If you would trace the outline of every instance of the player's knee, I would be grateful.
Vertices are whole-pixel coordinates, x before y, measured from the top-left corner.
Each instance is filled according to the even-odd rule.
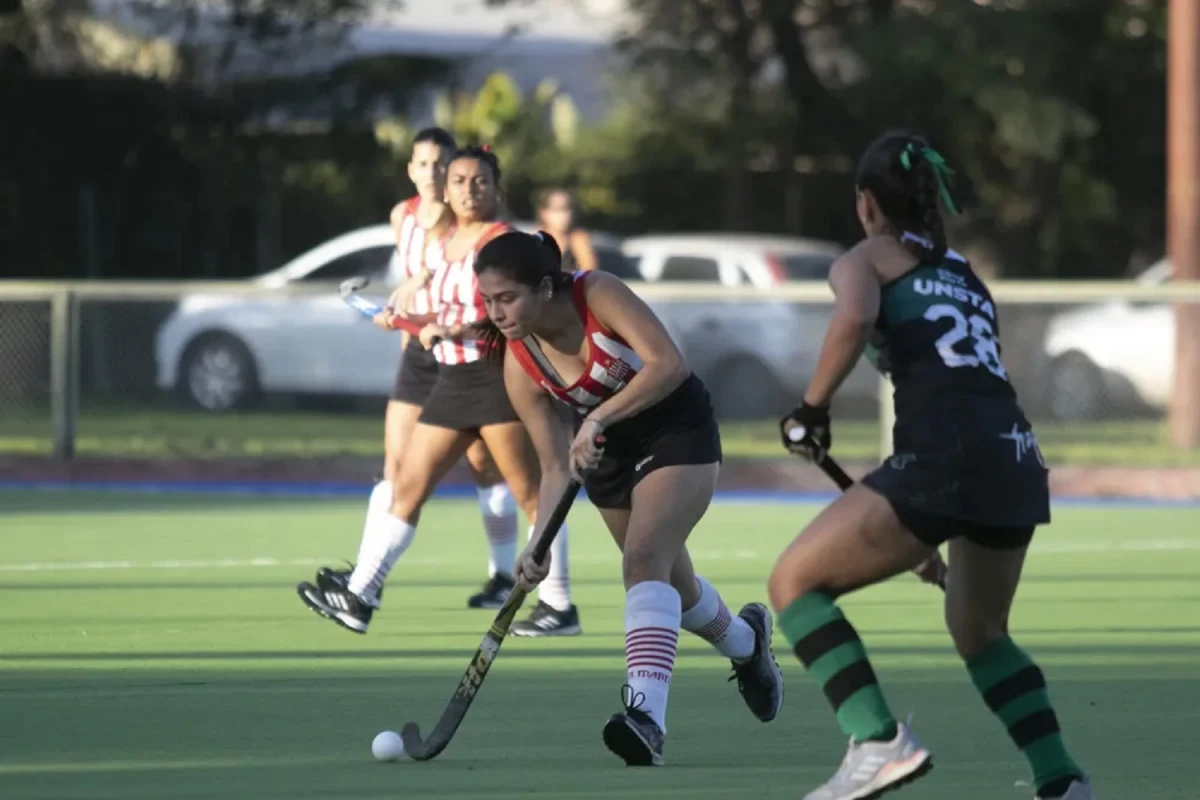
[[[474,480],[477,486],[481,488],[489,487],[497,484],[503,482],[503,477],[498,468],[487,458],[482,464],[478,464],[472,461],[468,462]]]
[[[805,594],[819,589],[815,576],[806,569],[803,559],[799,559],[790,551],[785,551],[777,560],[768,578],[767,587],[768,597],[774,609],[780,611],[786,608],[797,599]]]
[[[650,542],[642,542],[631,544],[627,541],[623,556],[622,568],[624,581],[626,588],[647,581],[670,582],[671,568],[674,559],[663,554]]]
[[[431,476],[411,469],[401,471],[393,481],[393,496],[391,510],[392,515],[411,524],[415,524],[424,503],[428,498],[432,490],[432,483]]]
[[[949,598],[945,606],[945,621],[956,650],[962,659],[967,660],[971,659],[987,650],[995,641],[1006,634],[1007,619],[995,619],[975,612],[963,604],[952,602]]]
[[[481,440],[477,440],[466,450],[465,457],[474,479],[480,488],[491,486],[502,481],[502,476],[486,445]]]

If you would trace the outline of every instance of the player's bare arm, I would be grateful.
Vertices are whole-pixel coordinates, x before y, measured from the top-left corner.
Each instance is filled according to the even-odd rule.
[[[690,371],[684,358],[655,314],[624,282],[614,276],[597,272],[588,276],[586,288],[586,301],[596,319],[624,340],[643,362],[642,368],[625,387],[590,413],[586,419],[597,423],[602,428],[633,416],[657,404],[677,389],[688,377]]]
[[[833,312],[813,376],[804,397],[805,404],[816,407],[827,406],[837,390],[853,369],[869,341],[878,315],[880,296],[880,284],[870,258],[872,244],[868,239],[837,259],[830,270],[829,283],[835,295]]]
[[[545,530],[545,525],[570,480],[567,458],[572,436],[568,422],[549,396],[538,387],[522,368],[516,358],[510,353],[505,356],[504,371],[505,387],[515,411],[528,432],[541,466],[538,506],[534,530],[525,553],[518,560],[515,578],[523,585],[532,585],[545,578],[549,571],[550,555],[539,565],[526,557]]]

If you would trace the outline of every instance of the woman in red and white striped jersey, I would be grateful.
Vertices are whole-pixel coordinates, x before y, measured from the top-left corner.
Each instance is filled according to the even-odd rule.
[[[435,308],[429,285],[433,275],[426,252],[438,253],[437,241],[448,227],[452,214],[445,202],[445,174],[447,164],[458,148],[452,136],[440,127],[421,130],[415,138],[408,173],[419,194],[397,205],[390,216],[397,243],[395,255],[403,280],[390,299],[387,309],[376,318],[376,324],[390,330],[397,316],[423,321],[433,321]],[[404,354],[387,409],[385,425],[385,456],[383,480],[373,489],[367,515],[388,514],[392,502],[394,482],[398,474],[400,459],[437,378],[437,362],[432,352],[407,333],[401,334]],[[488,540],[488,581],[498,573],[509,574],[517,543],[517,504],[482,440],[477,440],[467,449],[466,459],[475,480],[484,531]],[[469,608],[499,608],[507,597],[489,584],[466,599]],[[330,576],[318,572],[318,583]],[[333,575],[349,575],[341,570]]]
[[[425,263],[432,273],[427,286],[435,318],[422,329],[419,344],[437,360],[437,374],[412,431],[395,478],[390,508],[364,536],[358,561],[344,587],[304,591],[309,604],[349,629],[364,632],[379,601],[379,594],[387,574],[412,541],[423,504],[446,472],[477,441],[485,443],[500,472],[531,521],[537,512],[538,464],[527,435],[505,392],[501,371],[484,357],[486,345],[476,340],[469,327],[486,317],[473,268],[476,252],[490,239],[510,229],[498,220],[500,167],[493,152],[479,148],[458,150],[447,162],[445,200],[454,217],[448,231],[427,247]],[[541,634],[573,635],[580,632],[577,611],[571,603],[565,568],[557,581],[548,581],[538,603],[554,612],[528,621]],[[516,554],[514,539],[481,593],[502,603],[514,585],[512,571]]]
[[[440,128],[427,128],[416,134],[407,173],[419,193],[395,206],[390,220],[395,236],[394,269],[403,279],[390,298],[387,309],[376,316],[375,323],[389,332],[398,317],[428,321],[434,318],[434,304],[428,287],[432,274],[425,254],[447,230],[452,215],[445,201],[445,170],[457,147],[452,135]],[[413,429],[439,374],[436,359],[415,337],[402,332],[402,358],[386,411],[384,473],[371,492],[362,538],[365,546],[373,547],[373,530],[389,527],[388,516],[393,500],[394,484]],[[467,448],[466,459],[475,480],[485,535],[488,543],[489,577],[499,573],[509,576],[517,547],[517,510],[515,501],[481,439]],[[297,590],[307,605],[325,617],[320,592],[333,588],[344,589],[352,571],[322,566],[316,573],[316,587],[304,581]],[[499,608],[507,597],[489,584],[466,599],[470,608]]]
[[[654,312],[619,278],[600,272],[563,273],[558,245],[550,235],[511,232],[493,239],[481,251],[474,265],[490,319],[479,331],[503,364],[507,391],[537,450],[542,471],[539,520],[547,517],[572,476],[584,476],[584,486],[622,552],[625,589],[626,710],[610,717],[603,734],[607,747],[631,766],[661,764],[667,700],[680,628],[705,639],[731,660],[740,691],[749,709],[763,722],[774,719],[783,701],[782,678],[771,651],[771,615],[762,603],[749,603],[734,617],[712,585],[695,575],[685,542],[711,503],[722,457],[719,433],[708,391],[691,371]],[[537,584],[555,566],[535,563],[530,546],[518,560],[517,579],[522,585]],[[583,420],[574,433],[561,412],[565,407]]]

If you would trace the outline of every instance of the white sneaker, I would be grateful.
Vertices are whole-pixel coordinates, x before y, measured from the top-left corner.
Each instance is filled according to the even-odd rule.
[[[868,800],[917,779],[930,771],[933,765],[931,753],[918,742],[905,724],[898,724],[896,737],[888,742],[871,741],[859,742],[851,740],[848,751],[838,771],[828,782],[805,796],[804,800]]]

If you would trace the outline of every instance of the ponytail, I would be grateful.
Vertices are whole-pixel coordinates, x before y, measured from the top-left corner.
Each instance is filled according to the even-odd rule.
[[[910,232],[914,235],[902,236],[902,242],[918,258],[925,262],[937,263],[944,259],[948,246],[941,206],[954,215],[960,211],[949,186],[955,173],[947,165],[942,155],[919,136],[901,132],[886,134],[871,145],[860,162],[857,179],[858,189],[870,189],[882,212],[899,233]],[[928,238],[922,241],[916,233],[924,233]]]

